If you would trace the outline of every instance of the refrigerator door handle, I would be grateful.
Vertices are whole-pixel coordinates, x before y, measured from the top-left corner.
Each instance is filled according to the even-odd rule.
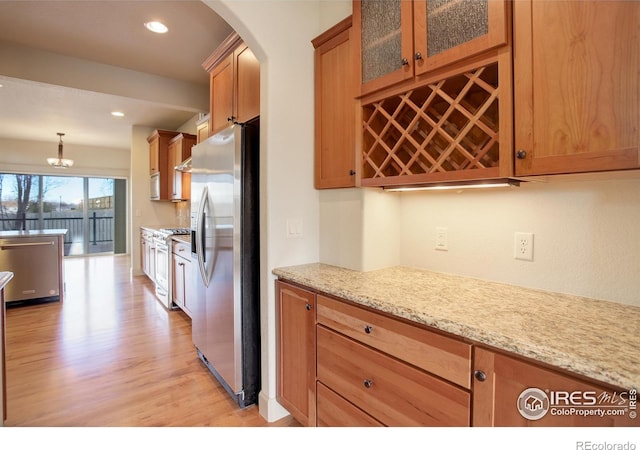
[[[216,257],[216,247],[215,222],[211,228],[213,231],[211,235],[214,252],[209,262],[205,257],[207,236],[206,235],[206,227],[205,222],[207,215],[207,209],[210,210],[212,218],[214,216],[207,186],[203,189],[202,197],[200,203],[197,219],[196,232],[196,251],[198,259],[198,264],[201,277],[205,286],[208,287],[212,278]]]

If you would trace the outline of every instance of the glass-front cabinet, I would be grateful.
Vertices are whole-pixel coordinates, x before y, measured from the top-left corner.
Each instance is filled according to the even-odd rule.
[[[508,0],[354,0],[353,7],[354,28],[356,37],[356,51],[360,58],[360,73],[361,95],[365,95],[392,85],[421,76],[436,69],[444,67],[507,43],[508,21]]]

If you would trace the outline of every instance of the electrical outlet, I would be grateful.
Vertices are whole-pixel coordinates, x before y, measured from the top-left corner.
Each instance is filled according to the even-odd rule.
[[[533,254],[534,234],[526,232],[516,232],[514,240],[514,258],[520,260],[533,261]]]
[[[435,249],[442,251],[448,251],[448,231],[446,227],[436,227],[436,242]]]

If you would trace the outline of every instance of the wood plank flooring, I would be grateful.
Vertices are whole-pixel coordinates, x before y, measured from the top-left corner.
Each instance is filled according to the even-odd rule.
[[[241,410],[200,361],[192,344],[190,318],[180,311],[166,311],[155,298],[152,283],[145,277],[129,277],[129,256],[92,256],[65,259],[66,298],[63,304],[54,303],[8,308],[6,317],[8,418],[4,426],[122,427],[171,426],[175,427],[216,426],[230,427],[297,426],[294,420],[287,418],[270,425],[259,415],[257,405]]]

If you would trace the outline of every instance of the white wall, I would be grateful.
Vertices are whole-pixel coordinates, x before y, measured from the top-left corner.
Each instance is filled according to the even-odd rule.
[[[74,160],[74,166],[67,169],[57,169],[47,165],[46,159],[50,157],[57,157],[58,151],[57,136],[54,142],[29,141],[6,139],[0,139],[0,171],[4,172],[27,173],[50,175],[67,175],[128,178],[129,174],[129,149],[123,149],[76,145],[69,142],[64,142],[64,158]]]
[[[287,414],[276,401],[275,305],[274,278],[271,272],[274,267],[319,261],[319,193],[313,189],[313,104],[313,47],[310,41],[327,28],[350,14],[351,2],[342,0],[337,2],[305,1],[249,0],[240,2],[228,0],[204,1],[225,19],[240,35],[253,51],[261,64],[261,268],[262,372],[263,384],[259,403],[260,413],[271,422]],[[295,239],[286,238],[286,221],[291,220],[302,220],[303,236]]]
[[[528,183],[506,190],[469,191],[440,193],[422,192],[387,194],[398,197],[401,214],[401,264],[443,272],[453,273],[540,289],[636,305],[640,307],[640,240],[638,228],[640,221],[640,179],[623,180]],[[534,232],[534,260],[530,262],[513,259],[515,231]],[[442,226],[448,229],[448,252],[435,251],[435,228]]]

